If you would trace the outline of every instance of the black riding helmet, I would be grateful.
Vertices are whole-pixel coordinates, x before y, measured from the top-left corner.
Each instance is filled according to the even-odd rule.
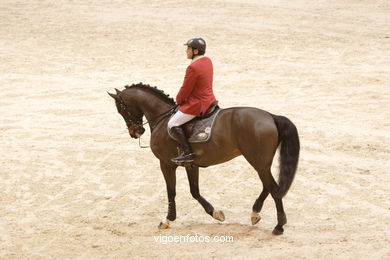
[[[189,46],[193,48],[198,50],[200,55],[203,55],[205,53],[206,49],[206,43],[204,39],[200,37],[198,38],[194,38],[187,41],[188,42],[183,45]]]

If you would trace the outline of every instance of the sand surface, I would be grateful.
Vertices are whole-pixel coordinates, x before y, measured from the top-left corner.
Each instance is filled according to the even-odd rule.
[[[388,1],[256,1],[252,0],[206,1],[143,1],[139,0],[89,1],[16,1],[0,0],[0,259],[390,259],[390,205],[389,201],[390,175],[390,6]],[[254,106],[289,117],[298,127],[302,147],[299,167],[295,181],[284,202],[288,220],[284,235],[276,237],[271,232],[276,223],[276,211],[272,200],[268,199],[263,208],[261,222],[255,226],[250,225],[251,208],[261,189],[261,183],[252,167],[241,157],[224,164],[201,170],[200,179],[201,192],[215,207],[224,210],[227,221],[219,223],[206,214],[198,203],[191,197],[185,172],[181,168],[177,173],[177,219],[168,230],[160,231],[156,225],[166,216],[167,202],[165,186],[158,162],[149,149],[140,149],[136,140],[130,139],[123,121],[106,91],[142,81],[157,87],[174,96],[181,85],[188,61],[182,43],[194,36],[203,36],[208,44],[207,55],[213,60],[215,68],[214,81],[215,93],[222,107],[241,106]],[[159,243],[155,237],[188,236],[233,236],[234,243]],[[147,132],[141,141],[146,145],[150,137]]]

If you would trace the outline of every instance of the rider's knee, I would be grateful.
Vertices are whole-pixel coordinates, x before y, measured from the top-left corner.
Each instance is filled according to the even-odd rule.
[[[179,126],[176,121],[175,123],[175,120],[172,120],[172,117],[168,122],[168,129],[171,129],[173,127]]]

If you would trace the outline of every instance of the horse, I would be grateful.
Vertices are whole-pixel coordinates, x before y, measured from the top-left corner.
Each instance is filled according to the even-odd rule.
[[[199,202],[207,213],[214,218],[222,222],[226,219],[223,211],[215,209],[199,192],[199,167],[206,167],[226,162],[238,156],[242,155],[256,171],[263,185],[260,194],[253,204],[251,218],[252,225],[256,224],[261,220],[260,213],[264,201],[270,193],[276,205],[277,217],[277,224],[271,233],[275,235],[281,235],[284,231],[283,227],[287,222],[282,200],[290,188],[296,173],[299,157],[300,143],[297,128],[289,119],[283,116],[275,115],[261,109],[250,107],[231,107],[220,111],[212,129],[212,138],[205,143],[191,144],[192,150],[196,154],[196,158],[191,166],[185,167],[192,197]],[[168,198],[168,212],[166,218],[158,224],[159,229],[165,229],[169,227],[170,223],[176,219],[176,206],[175,202],[176,190],[176,170],[178,166],[169,159],[178,155],[177,144],[168,134],[167,125],[169,118],[178,106],[172,98],[157,88],[143,83],[126,85],[123,91],[116,89],[116,94],[107,92],[114,99],[118,113],[122,116],[127,126],[131,138],[140,138],[145,131],[143,117],[148,121],[151,130],[150,147],[155,157],[159,158],[161,170],[165,180]],[[277,184],[271,173],[271,164],[279,146],[279,176]]]

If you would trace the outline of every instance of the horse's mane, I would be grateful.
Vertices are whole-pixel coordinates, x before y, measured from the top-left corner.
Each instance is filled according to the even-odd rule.
[[[157,88],[158,87],[153,87],[147,84],[143,84],[142,82],[139,83],[130,85],[126,85],[125,88],[125,89],[136,88],[136,87],[149,90],[154,93],[158,95],[160,97],[165,101],[170,104],[174,105],[176,104],[173,98],[172,98],[167,94],[163,91]]]

